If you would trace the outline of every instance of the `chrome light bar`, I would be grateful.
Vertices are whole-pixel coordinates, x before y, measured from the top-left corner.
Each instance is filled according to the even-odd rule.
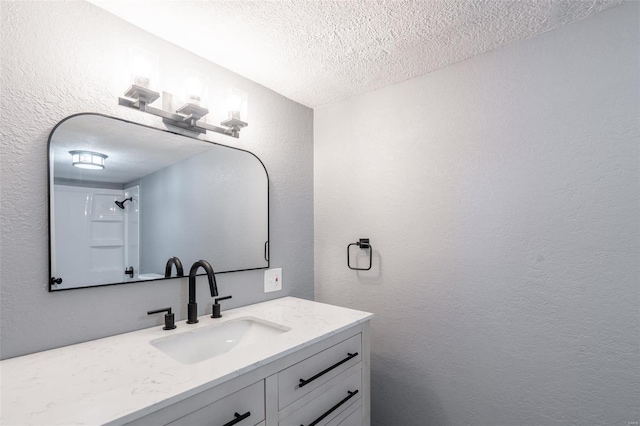
[[[188,103],[177,109],[175,113],[169,112],[162,109],[149,106],[160,97],[160,93],[141,86],[133,84],[125,93],[125,98],[119,96],[118,100],[120,105],[139,110],[162,118],[165,124],[181,128],[186,130],[203,134],[209,131],[227,135],[238,139],[240,130],[248,125],[248,123],[238,119],[232,118],[225,120],[220,123],[222,127],[206,123],[199,120],[210,112],[209,110],[193,103]]]

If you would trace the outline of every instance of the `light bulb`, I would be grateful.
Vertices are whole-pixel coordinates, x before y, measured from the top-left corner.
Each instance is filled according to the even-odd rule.
[[[227,109],[229,112],[229,118],[240,119],[241,115],[240,110],[242,103],[242,99],[236,95],[230,94],[227,99]]]
[[[146,89],[152,89],[152,86],[157,85],[159,63],[158,56],[137,47],[132,47],[129,52],[130,58],[130,70],[131,80],[134,85],[142,87]]]
[[[203,108],[207,107],[208,80],[206,75],[203,74],[191,69],[185,69],[183,73],[181,87],[180,91],[186,104],[195,105]]]
[[[186,82],[185,81],[187,103],[199,105],[201,100],[201,97],[203,89],[202,84],[199,79],[193,76],[188,76]]]
[[[229,88],[227,91],[227,95],[225,101],[225,108],[228,112],[228,119],[246,120],[247,94],[235,88]]]
[[[150,61],[143,57],[135,57],[133,60],[133,64],[134,84],[145,88],[149,88],[150,80],[150,76],[152,68]]]

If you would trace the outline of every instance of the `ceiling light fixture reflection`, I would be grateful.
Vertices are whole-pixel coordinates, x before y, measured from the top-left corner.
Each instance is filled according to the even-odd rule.
[[[79,168],[86,169],[100,170],[105,168],[105,159],[109,157],[104,154],[90,151],[78,150],[69,151],[72,157],[72,165]]]

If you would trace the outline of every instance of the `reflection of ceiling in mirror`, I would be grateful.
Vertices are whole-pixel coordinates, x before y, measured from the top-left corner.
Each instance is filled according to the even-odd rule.
[[[206,142],[135,124],[108,117],[96,115],[81,115],[68,119],[55,129],[51,139],[50,152],[54,162],[54,178],[123,184],[134,181],[156,171],[210,149],[215,145]],[[72,166],[69,150],[84,150],[97,152],[108,155],[104,170],[92,170],[80,169]]]

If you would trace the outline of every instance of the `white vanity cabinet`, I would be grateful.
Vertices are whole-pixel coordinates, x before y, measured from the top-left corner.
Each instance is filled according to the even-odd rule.
[[[264,381],[260,381],[243,389],[221,399],[198,410],[167,424],[174,426],[208,425],[215,426],[230,426],[236,424],[240,426],[261,424],[265,418],[264,389]]]
[[[177,329],[165,330],[159,326],[0,361],[2,402],[0,425],[107,425],[286,426],[330,426],[369,425],[370,419],[370,313],[291,297],[285,297],[225,311],[222,318],[213,319],[208,315],[201,316],[196,324],[176,323]],[[174,341],[173,348],[191,357],[176,357],[174,352],[162,349],[160,342]],[[189,336],[202,344],[189,346]],[[220,347],[234,340],[236,346]]]
[[[325,424],[335,417],[355,402],[360,400],[363,393],[362,382],[362,333],[359,333],[292,366],[278,373],[277,378],[278,385],[279,425],[306,425]]]
[[[223,426],[333,426],[366,425],[370,424],[369,407],[369,322],[364,322],[288,355],[271,363],[126,424],[131,426],[138,425],[160,425],[183,426],[200,425]]]
[[[362,393],[362,382],[361,365],[356,365],[351,369],[337,377],[340,381],[337,383],[329,383],[326,389],[320,388],[317,396],[314,394],[309,395],[309,401],[302,406],[291,413],[287,411],[282,411],[280,416],[287,416],[279,422],[279,425],[298,425],[311,426],[319,424],[328,424],[346,409],[352,405],[360,401]]]

